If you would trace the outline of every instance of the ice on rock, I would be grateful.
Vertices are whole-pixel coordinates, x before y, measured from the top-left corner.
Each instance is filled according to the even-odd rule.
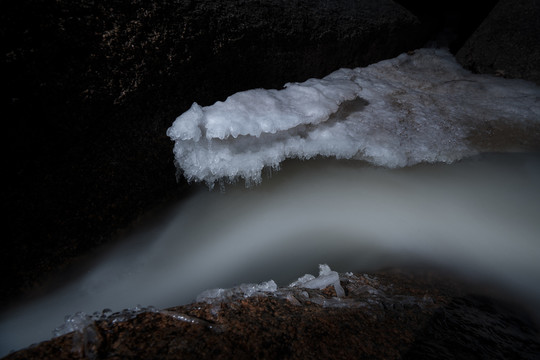
[[[215,304],[232,301],[241,298],[246,298],[254,296],[274,296],[286,298],[290,300],[295,294],[299,294],[309,299],[309,295],[303,291],[297,291],[302,288],[309,289],[323,289],[333,285],[339,298],[345,297],[345,292],[340,283],[340,276],[336,271],[332,271],[329,266],[324,264],[319,266],[319,277],[308,274],[301,277],[287,287],[283,288],[278,288],[277,284],[272,280],[256,284],[251,283],[239,285],[235,287],[226,289],[222,288],[210,289],[203,292],[196,297],[196,302],[204,302],[210,304]],[[333,303],[329,300],[325,300],[327,304]],[[313,298],[312,301],[317,301]]]
[[[236,287],[226,289],[220,288],[207,290],[203,292],[196,297],[196,302],[202,302],[211,303],[227,301],[239,297],[250,297],[261,293],[266,294],[275,292],[278,288],[276,283],[272,280],[267,281],[259,284],[242,284]]]
[[[286,158],[308,159],[319,155],[368,161],[376,165],[391,167],[402,167],[424,162],[451,162],[478,151],[469,139],[471,132],[488,124],[500,122],[510,125],[536,123],[540,120],[540,88],[532,83],[473,74],[463,69],[448,51],[440,49],[419,49],[412,55],[405,54],[362,68],[338,70],[322,79],[310,79],[302,83],[290,83],[280,90],[255,89],[234,94],[225,101],[204,108],[196,104],[174,121],[166,134],[175,142],[174,151],[176,164],[189,181],[206,181],[211,187],[218,180],[243,178],[248,182],[261,182],[261,172],[265,167],[276,168]]]
[[[321,264],[319,267],[319,276],[315,278],[312,274],[307,274],[297,280],[289,285],[291,287],[296,287],[312,289],[318,289],[322,290],[329,286],[334,286],[336,293],[338,297],[344,297],[345,295],[344,290],[340,284],[340,279],[339,275],[336,271],[332,271],[329,266],[325,264]]]
[[[299,287],[304,284],[308,283],[313,280],[317,278],[316,277],[310,274],[305,274],[305,275],[299,278],[294,282],[289,285],[291,287]]]
[[[58,337],[73,332],[84,333],[97,321],[106,321],[112,324],[130,319],[144,312],[158,312],[158,310],[152,306],[144,307],[138,305],[132,308],[126,309],[119,312],[113,312],[109,309],[105,309],[101,312],[95,312],[91,315],[84,312],[78,312],[72,315],[65,316],[64,323],[53,330],[53,336]]]
[[[76,331],[81,332],[91,324],[95,321],[91,316],[83,312],[78,312],[73,315],[67,315],[64,320],[64,324],[61,325],[54,329],[53,334],[55,337],[59,336]]]

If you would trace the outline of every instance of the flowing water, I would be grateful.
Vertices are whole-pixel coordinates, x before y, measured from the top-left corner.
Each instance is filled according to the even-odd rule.
[[[279,172],[265,178],[261,185],[251,188],[240,185],[226,185],[224,191],[201,189],[186,201],[172,208],[154,224],[130,235],[114,248],[101,255],[79,279],[43,298],[2,314],[0,322],[1,354],[49,338],[53,329],[63,322],[64,315],[82,311],[89,313],[106,308],[120,310],[141,304],[162,308],[190,302],[203,290],[216,287],[228,287],[246,282],[258,282],[273,279],[282,287],[305,273],[316,273],[318,263],[326,263],[338,271],[371,271],[387,266],[431,265],[444,268],[473,282],[499,286],[509,295],[521,300],[532,307],[540,301],[540,190],[540,153],[505,153],[481,155],[452,164],[419,165],[401,169],[378,168],[356,161],[319,160],[285,162]]]
[[[195,104],[175,121],[167,133],[175,143],[173,157],[185,177],[211,185],[224,179],[242,179],[257,186],[223,185],[223,191],[202,188],[151,225],[139,229],[111,249],[94,256],[93,265],[76,271],[82,275],[46,296],[0,314],[0,355],[50,337],[53,329],[62,323],[65,315],[81,311],[92,313],[108,307],[115,311],[140,305],[164,308],[189,302],[206,289],[274,279],[282,287],[304,274],[316,272],[318,264],[326,263],[338,271],[370,271],[390,266],[435,266],[482,286],[496,286],[509,297],[521,301],[540,318],[540,229],[540,152],[507,152],[512,149],[540,149],[540,88],[529,82],[473,74],[463,69],[446,50],[424,49],[364,68],[339,70],[322,79],[312,79],[300,84],[287,84],[283,90],[252,90],[235,94],[226,100],[204,108]],[[282,167],[271,176],[263,172]],[[286,158],[304,158],[310,161],[290,160]]]

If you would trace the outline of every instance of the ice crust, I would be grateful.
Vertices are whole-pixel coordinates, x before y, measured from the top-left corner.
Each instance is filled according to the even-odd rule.
[[[259,284],[244,284],[231,288],[226,289],[220,288],[206,290],[196,297],[196,302],[217,303],[233,300],[243,296],[245,298],[257,295],[267,295],[276,294],[287,297],[292,289],[324,289],[330,286],[334,286],[337,296],[341,297],[345,296],[345,292],[340,283],[340,276],[336,271],[332,271],[329,266],[322,263],[319,267],[319,276],[316,277],[310,274],[306,274],[285,288],[278,288],[277,284],[272,280],[267,281]]]
[[[203,302],[210,303],[219,302],[238,297],[250,297],[258,294],[267,293],[273,293],[278,289],[277,284],[272,280],[258,284],[242,284],[236,287],[227,289],[219,288],[206,290],[197,296],[196,302]]]
[[[319,277],[308,274],[301,277],[296,281],[290,284],[289,287],[279,289],[275,281],[271,280],[257,284],[249,283],[226,289],[220,288],[206,290],[197,296],[195,302],[204,302],[212,304],[234,300],[240,298],[246,298],[259,295],[271,295],[279,293],[280,296],[292,296],[289,290],[296,289],[323,289],[329,286],[334,286],[338,297],[342,297],[346,295],[340,284],[340,276],[336,271],[332,271],[329,266],[322,263],[319,267]],[[157,312],[171,316],[178,320],[188,322],[199,322],[202,320],[193,318],[184,314],[179,314],[164,310],[159,310],[151,306],[145,307],[138,305],[136,307],[113,313],[110,309],[105,309],[101,312],[96,312],[90,315],[84,312],[78,312],[72,315],[67,315],[64,320],[63,324],[54,329],[53,334],[56,337],[64,335],[72,332],[78,333],[86,339],[89,334],[93,334],[93,326],[96,321],[106,321],[113,325],[118,322],[126,321],[135,317],[139,314],[147,312]],[[351,274],[345,274],[345,276],[354,276]]]
[[[166,133],[174,142],[175,163],[188,181],[205,181],[210,187],[218,180],[245,179],[248,184],[260,182],[263,167],[277,168],[285,158],[309,159],[318,156],[365,160],[374,164],[391,168],[408,166],[423,162],[451,162],[478,151],[467,139],[472,130],[492,122],[503,121],[510,124],[520,124],[540,121],[540,88],[529,82],[473,74],[461,67],[446,49],[419,49],[412,55],[405,54],[362,68],[338,70],[322,79],[310,79],[302,83],[289,83],[281,90],[256,89],[237,93],[225,100],[204,108],[194,103],[190,109],[176,119]]]
[[[152,306],[144,307],[138,305],[132,308],[125,309],[120,312],[113,312],[109,309],[105,309],[101,312],[95,312],[91,315],[84,312],[78,312],[72,315],[66,315],[64,319],[64,323],[53,330],[53,336],[56,337],[64,335],[73,332],[83,333],[96,321],[107,321],[113,324],[131,319],[140,314],[146,312],[158,312],[158,310]]]
[[[432,298],[424,296],[420,297],[396,295],[386,291],[390,289],[379,283],[378,279],[364,274],[358,277],[352,273],[341,274],[331,270],[328,265],[323,264],[319,266],[319,277],[310,274],[306,274],[286,287],[277,287],[275,282],[271,280],[260,284],[242,284],[236,287],[227,289],[214,289],[205,291],[198,296],[196,301],[212,305],[212,314],[217,317],[223,304],[254,296],[269,297],[284,299],[297,306],[309,303],[329,308],[345,308],[368,307],[372,306],[379,307],[383,304],[394,307],[410,305],[424,306],[433,302]],[[330,296],[314,290],[323,290],[332,285],[336,291],[336,296]],[[353,296],[347,296],[341,282],[347,288],[348,294]]]
[[[339,275],[336,271],[332,271],[329,266],[325,264],[321,264],[319,267],[319,276],[315,278],[312,274],[307,274],[297,280],[289,285],[291,287],[298,287],[312,289],[318,289],[322,290],[329,286],[333,285],[338,297],[342,297],[346,295],[343,289],[340,284],[340,279]]]

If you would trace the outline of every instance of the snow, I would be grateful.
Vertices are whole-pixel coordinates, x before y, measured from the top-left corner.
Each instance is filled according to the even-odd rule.
[[[497,122],[519,127],[538,122],[540,118],[540,88],[526,81],[505,79],[484,75],[475,75],[463,69],[448,51],[440,49],[419,49],[412,55],[405,54],[362,68],[338,70],[322,79],[310,79],[302,83],[289,83],[281,90],[254,89],[234,94],[225,101],[204,108],[195,103],[188,111],[178,117],[166,133],[174,142],[175,162],[188,181],[205,181],[211,188],[217,180],[234,181],[242,177],[248,184],[261,182],[261,171],[266,167],[278,168],[280,163],[287,158],[309,159],[318,156],[363,160],[379,166],[392,168],[409,166],[424,162],[439,162],[448,163],[476,153],[478,149],[469,139],[471,132]]]

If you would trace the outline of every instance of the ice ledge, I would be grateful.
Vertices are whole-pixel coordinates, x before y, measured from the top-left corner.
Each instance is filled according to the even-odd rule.
[[[265,167],[278,168],[281,162],[288,158],[308,159],[319,156],[364,160],[376,165],[391,168],[438,162],[450,163],[478,152],[481,148],[476,140],[491,137],[491,129],[501,125],[524,133],[532,126],[538,128],[540,112],[540,87],[528,82],[474,74],[462,68],[448,51],[437,49],[421,49],[412,54],[406,54],[362,68],[338,70],[322,79],[310,79],[302,83],[290,83],[280,90],[253,89],[231,95],[226,101],[205,107],[194,104],[188,111],[177,118],[166,133],[174,142],[175,161],[179,170],[188,181],[205,181],[211,188],[216,181],[244,179],[248,185],[262,181],[261,173]],[[353,102],[363,105],[346,109]]]

